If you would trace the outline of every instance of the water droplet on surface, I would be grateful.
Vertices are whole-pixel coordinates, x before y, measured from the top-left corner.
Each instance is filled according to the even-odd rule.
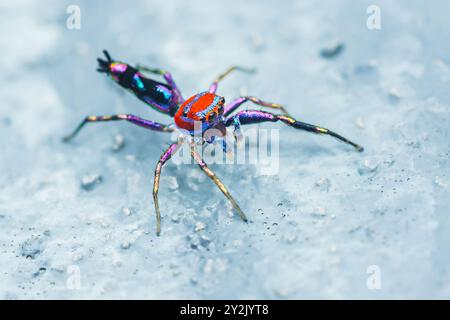
[[[372,159],[365,159],[358,169],[358,173],[361,175],[362,175],[375,172],[378,168],[378,162]]]

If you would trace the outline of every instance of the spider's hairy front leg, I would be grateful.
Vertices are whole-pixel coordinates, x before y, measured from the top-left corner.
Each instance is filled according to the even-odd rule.
[[[228,116],[237,109],[243,104],[249,101],[250,101],[260,106],[279,110],[285,115],[290,115],[287,111],[282,105],[263,101],[258,98],[251,96],[244,96],[238,98],[227,105],[225,106],[224,111],[224,116]]]
[[[225,196],[230,202],[241,218],[245,222],[249,222],[246,216],[241,209],[228,190],[218,177],[215,174],[207,165],[204,161],[199,153],[195,150],[195,146],[191,144],[191,156],[208,177],[215,183]]]
[[[184,101],[184,99],[172,76],[170,72],[157,68],[153,68],[138,64],[137,66],[136,64],[136,69],[141,72],[147,72],[163,76],[167,83],[172,89],[175,94],[177,101],[178,104],[182,104]]]
[[[177,151],[181,145],[182,141],[178,141],[178,142],[171,144],[167,150],[162,154],[159,160],[155,169],[154,183],[153,188],[153,196],[156,215],[156,220],[157,224],[156,226],[157,230],[156,232],[158,237],[161,232],[161,218],[158,199],[158,195],[159,185],[161,170],[164,165]]]
[[[361,152],[365,149],[363,147],[332,131],[328,129],[314,125],[298,121],[289,116],[283,115],[278,115],[266,112],[255,110],[244,110],[246,111],[241,111],[225,120],[225,125],[228,126],[234,125],[235,126],[259,123],[264,122],[275,122],[280,121],[296,129],[304,130],[312,133],[329,135],[354,147],[357,151]]]
[[[248,73],[253,73],[257,70],[254,69],[241,67],[239,66],[233,66],[229,68],[223,73],[216,78],[210,86],[209,91],[211,93],[216,93],[218,86],[219,82],[232,72],[236,70]]]
[[[88,123],[93,122],[116,121],[125,120],[130,122],[134,124],[151,130],[165,132],[171,132],[174,130],[171,126],[165,125],[159,123],[144,119],[138,117],[133,115],[127,114],[117,114],[119,115],[96,116],[87,116],[77,127],[72,133],[64,137],[62,141],[67,142],[74,138],[84,126]]]

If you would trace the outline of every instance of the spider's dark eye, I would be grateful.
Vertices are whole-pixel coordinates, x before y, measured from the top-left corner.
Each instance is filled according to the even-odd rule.
[[[210,123],[214,122],[214,121],[216,118],[216,114],[217,113],[213,112],[209,114],[208,118],[208,122]]]
[[[185,109],[185,111],[184,109],[182,115],[185,117],[189,116],[188,115],[188,110]]]
[[[218,113],[221,114],[222,114],[224,109],[223,105],[220,105],[218,108]]]

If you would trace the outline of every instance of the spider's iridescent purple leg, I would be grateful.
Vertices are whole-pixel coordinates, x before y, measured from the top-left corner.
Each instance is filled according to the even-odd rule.
[[[357,151],[361,152],[365,149],[363,147],[332,131],[325,128],[302,122],[296,120],[288,116],[284,115],[278,115],[266,112],[255,110],[244,110],[246,111],[241,111],[225,120],[225,125],[228,126],[234,125],[236,129],[239,128],[239,125],[243,125],[259,123],[264,122],[275,122],[280,121],[294,128],[318,134],[323,134],[331,136],[336,138],[354,147]]]
[[[215,183],[225,196],[230,202],[241,218],[245,222],[249,222],[246,216],[241,209],[228,190],[218,177],[215,174],[206,164],[199,153],[195,149],[195,147],[191,144],[191,154],[192,158],[196,161],[199,166],[211,180]]]
[[[119,115],[97,116],[89,116],[84,119],[70,135],[64,137],[62,141],[67,142],[74,138],[85,125],[90,122],[94,122],[115,121],[125,120],[137,125],[151,130],[163,132],[170,132],[174,131],[173,127],[148,120],[143,119],[133,115],[127,114],[117,114]]]
[[[254,73],[255,71],[255,69],[244,68],[239,66],[233,66],[229,68],[224,72],[224,73],[218,76],[210,86],[209,91],[211,93],[216,93],[218,86],[219,82],[224,79],[227,75],[236,70],[245,72],[250,73]]]
[[[155,169],[154,183],[153,188],[153,196],[156,215],[157,229],[157,236],[159,236],[161,232],[161,218],[158,199],[158,195],[159,185],[161,170],[164,165],[177,151],[181,145],[181,141],[171,144],[167,150],[162,154],[159,160]]]
[[[143,72],[147,72],[160,75],[163,76],[169,86],[171,86],[173,91],[176,98],[176,102],[181,105],[184,101],[184,99],[181,93],[172,77],[171,73],[161,69],[156,68],[152,68],[137,64],[136,69]]]
[[[224,112],[224,116],[228,116],[243,104],[246,102],[250,101],[254,103],[263,107],[266,107],[281,110],[285,115],[289,115],[287,111],[282,105],[263,101],[255,97],[249,96],[244,96],[239,98],[238,98],[227,105],[225,107]]]

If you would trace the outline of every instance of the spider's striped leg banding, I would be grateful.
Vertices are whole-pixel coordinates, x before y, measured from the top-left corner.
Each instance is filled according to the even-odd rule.
[[[199,166],[211,180],[215,183],[225,196],[229,200],[233,207],[238,213],[241,218],[244,222],[248,222],[248,219],[232,196],[231,195],[228,190],[218,177],[215,174],[206,164],[199,153],[195,149],[195,147],[191,144],[191,156]]]
[[[137,70],[143,72],[147,72],[163,76],[167,83],[172,89],[176,97],[177,103],[181,105],[184,101],[184,99],[171,74],[171,73],[161,69],[157,68],[152,68],[148,67],[138,64],[136,67]]]
[[[249,101],[250,101],[260,106],[280,110],[285,115],[290,115],[287,111],[282,105],[263,101],[255,97],[249,96],[246,96],[238,98],[227,105],[225,107],[224,112],[224,116],[228,116],[229,115],[237,109],[243,104]]]
[[[159,185],[161,170],[165,163],[176,153],[182,143],[180,141],[170,145],[168,149],[162,154],[157,164],[155,171],[153,190],[153,196],[156,215],[156,230],[157,236],[159,236],[161,232],[161,218],[158,199],[158,195]]]
[[[278,115],[266,112],[255,110],[244,110],[246,111],[241,111],[225,120],[225,125],[228,126],[235,125],[237,122],[241,125],[253,124],[263,122],[274,122],[281,121],[286,124],[297,129],[303,130],[318,134],[323,134],[331,136],[336,138],[354,147],[357,151],[361,152],[365,149],[363,147],[332,131],[321,127],[298,121],[288,116],[284,115]]]
[[[165,132],[171,132],[174,130],[172,127],[148,120],[140,118],[136,116],[127,114],[117,114],[119,115],[96,116],[89,116],[85,118],[71,134],[63,138],[63,142],[67,142],[74,138],[85,125],[90,122],[95,122],[114,121],[125,120],[137,125],[151,130]]]
[[[253,73],[257,70],[254,69],[241,67],[239,66],[233,66],[229,68],[228,68],[224,73],[218,76],[210,86],[209,91],[211,93],[216,93],[218,86],[219,82],[232,72],[236,70],[248,73]]]

